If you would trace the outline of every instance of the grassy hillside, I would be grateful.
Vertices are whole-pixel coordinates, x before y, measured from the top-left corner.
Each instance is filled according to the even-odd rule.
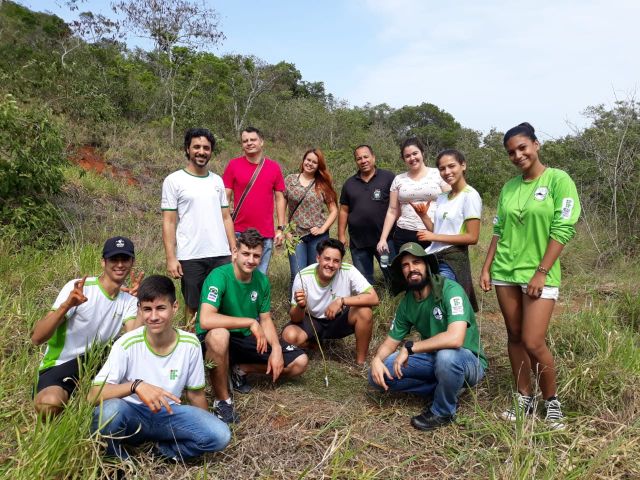
[[[243,421],[234,431],[232,443],[225,451],[185,465],[171,465],[153,458],[148,447],[139,448],[135,463],[125,465],[132,478],[333,478],[337,479],[442,478],[639,478],[640,474],[640,299],[637,289],[639,265],[636,260],[616,258],[603,270],[593,270],[594,250],[587,234],[582,230],[563,256],[565,281],[550,331],[550,345],[556,357],[561,397],[570,419],[566,432],[548,432],[540,419],[516,425],[499,422],[496,416],[510,403],[511,377],[506,350],[506,335],[493,292],[481,296],[480,328],[490,365],[486,379],[462,397],[457,424],[428,434],[411,429],[408,418],[424,408],[419,398],[374,393],[367,387],[366,372],[354,366],[352,338],[327,344],[329,384],[326,388],[320,354],[312,352],[310,370],[299,379],[274,386],[264,379],[252,378],[257,387],[248,395],[234,397]],[[100,247],[107,236],[120,233],[132,237],[139,253],[136,266],[148,274],[164,272],[159,206],[160,187],[163,176],[182,165],[182,155],[150,140],[150,132],[139,132],[110,145],[119,145],[102,152],[113,166],[129,170],[137,182],[82,170],[74,164],[64,168],[65,184],[55,203],[65,212],[66,240],[54,251],[41,251],[13,244],[10,238],[0,239],[0,308],[4,315],[0,327],[0,346],[3,373],[0,377],[0,477],[16,479],[55,478],[103,478],[113,473],[115,466],[101,458],[99,441],[89,437],[90,409],[81,390],[61,417],[46,425],[36,420],[30,399],[42,350],[29,344],[30,327],[45,313],[66,280],[99,271]],[[282,251],[272,260],[273,314],[279,327],[286,323],[288,264]],[[383,340],[398,300],[384,295],[375,315],[373,350]],[[476,272],[488,244],[490,212],[486,212],[480,245],[471,249]],[[286,171],[296,168],[298,153],[270,145],[270,154],[284,161]],[[217,172],[236,151],[236,145],[227,145],[212,166]],[[329,165],[344,178],[353,165],[346,163]]]

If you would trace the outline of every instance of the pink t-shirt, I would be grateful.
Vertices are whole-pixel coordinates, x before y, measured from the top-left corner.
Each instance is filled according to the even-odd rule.
[[[273,238],[275,234],[273,219],[274,209],[274,191],[284,192],[285,188],[282,172],[278,163],[265,157],[265,163],[244,201],[234,223],[235,231],[242,232],[251,227],[256,228],[264,238]],[[250,162],[244,157],[238,157],[230,161],[223,174],[224,187],[233,190],[234,210],[252,176],[258,165]]]

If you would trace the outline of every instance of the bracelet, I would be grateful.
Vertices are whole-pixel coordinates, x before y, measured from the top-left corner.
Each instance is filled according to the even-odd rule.
[[[137,387],[144,381],[141,379],[137,379],[132,382],[130,390],[131,392],[131,394],[135,394]]]
[[[536,270],[539,272],[544,274],[547,275],[549,274],[549,270],[545,268],[540,265],[539,265]]]

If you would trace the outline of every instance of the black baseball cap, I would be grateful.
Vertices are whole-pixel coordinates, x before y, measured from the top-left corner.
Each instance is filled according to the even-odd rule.
[[[129,238],[121,236],[109,238],[105,243],[103,249],[102,257],[106,259],[110,258],[117,255],[126,255],[130,257],[135,258],[135,252],[133,242]]]

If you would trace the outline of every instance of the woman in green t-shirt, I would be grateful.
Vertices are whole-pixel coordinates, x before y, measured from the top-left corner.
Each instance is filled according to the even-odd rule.
[[[553,357],[546,343],[546,333],[559,291],[560,279],[559,256],[564,246],[575,234],[574,226],[580,216],[580,206],[575,185],[566,172],[543,165],[538,157],[540,146],[533,127],[528,123],[523,123],[507,131],[503,142],[512,163],[521,169],[522,174],[509,180],[502,188],[494,221],[494,233],[481,274],[480,287],[487,292],[493,284],[508,332],[508,352],[517,389],[515,407],[504,412],[501,417],[514,422],[519,414],[530,415],[534,413],[536,404],[529,372],[533,371],[539,382],[546,409],[546,419],[552,429],[564,429],[563,416],[557,394],[556,375]]]

